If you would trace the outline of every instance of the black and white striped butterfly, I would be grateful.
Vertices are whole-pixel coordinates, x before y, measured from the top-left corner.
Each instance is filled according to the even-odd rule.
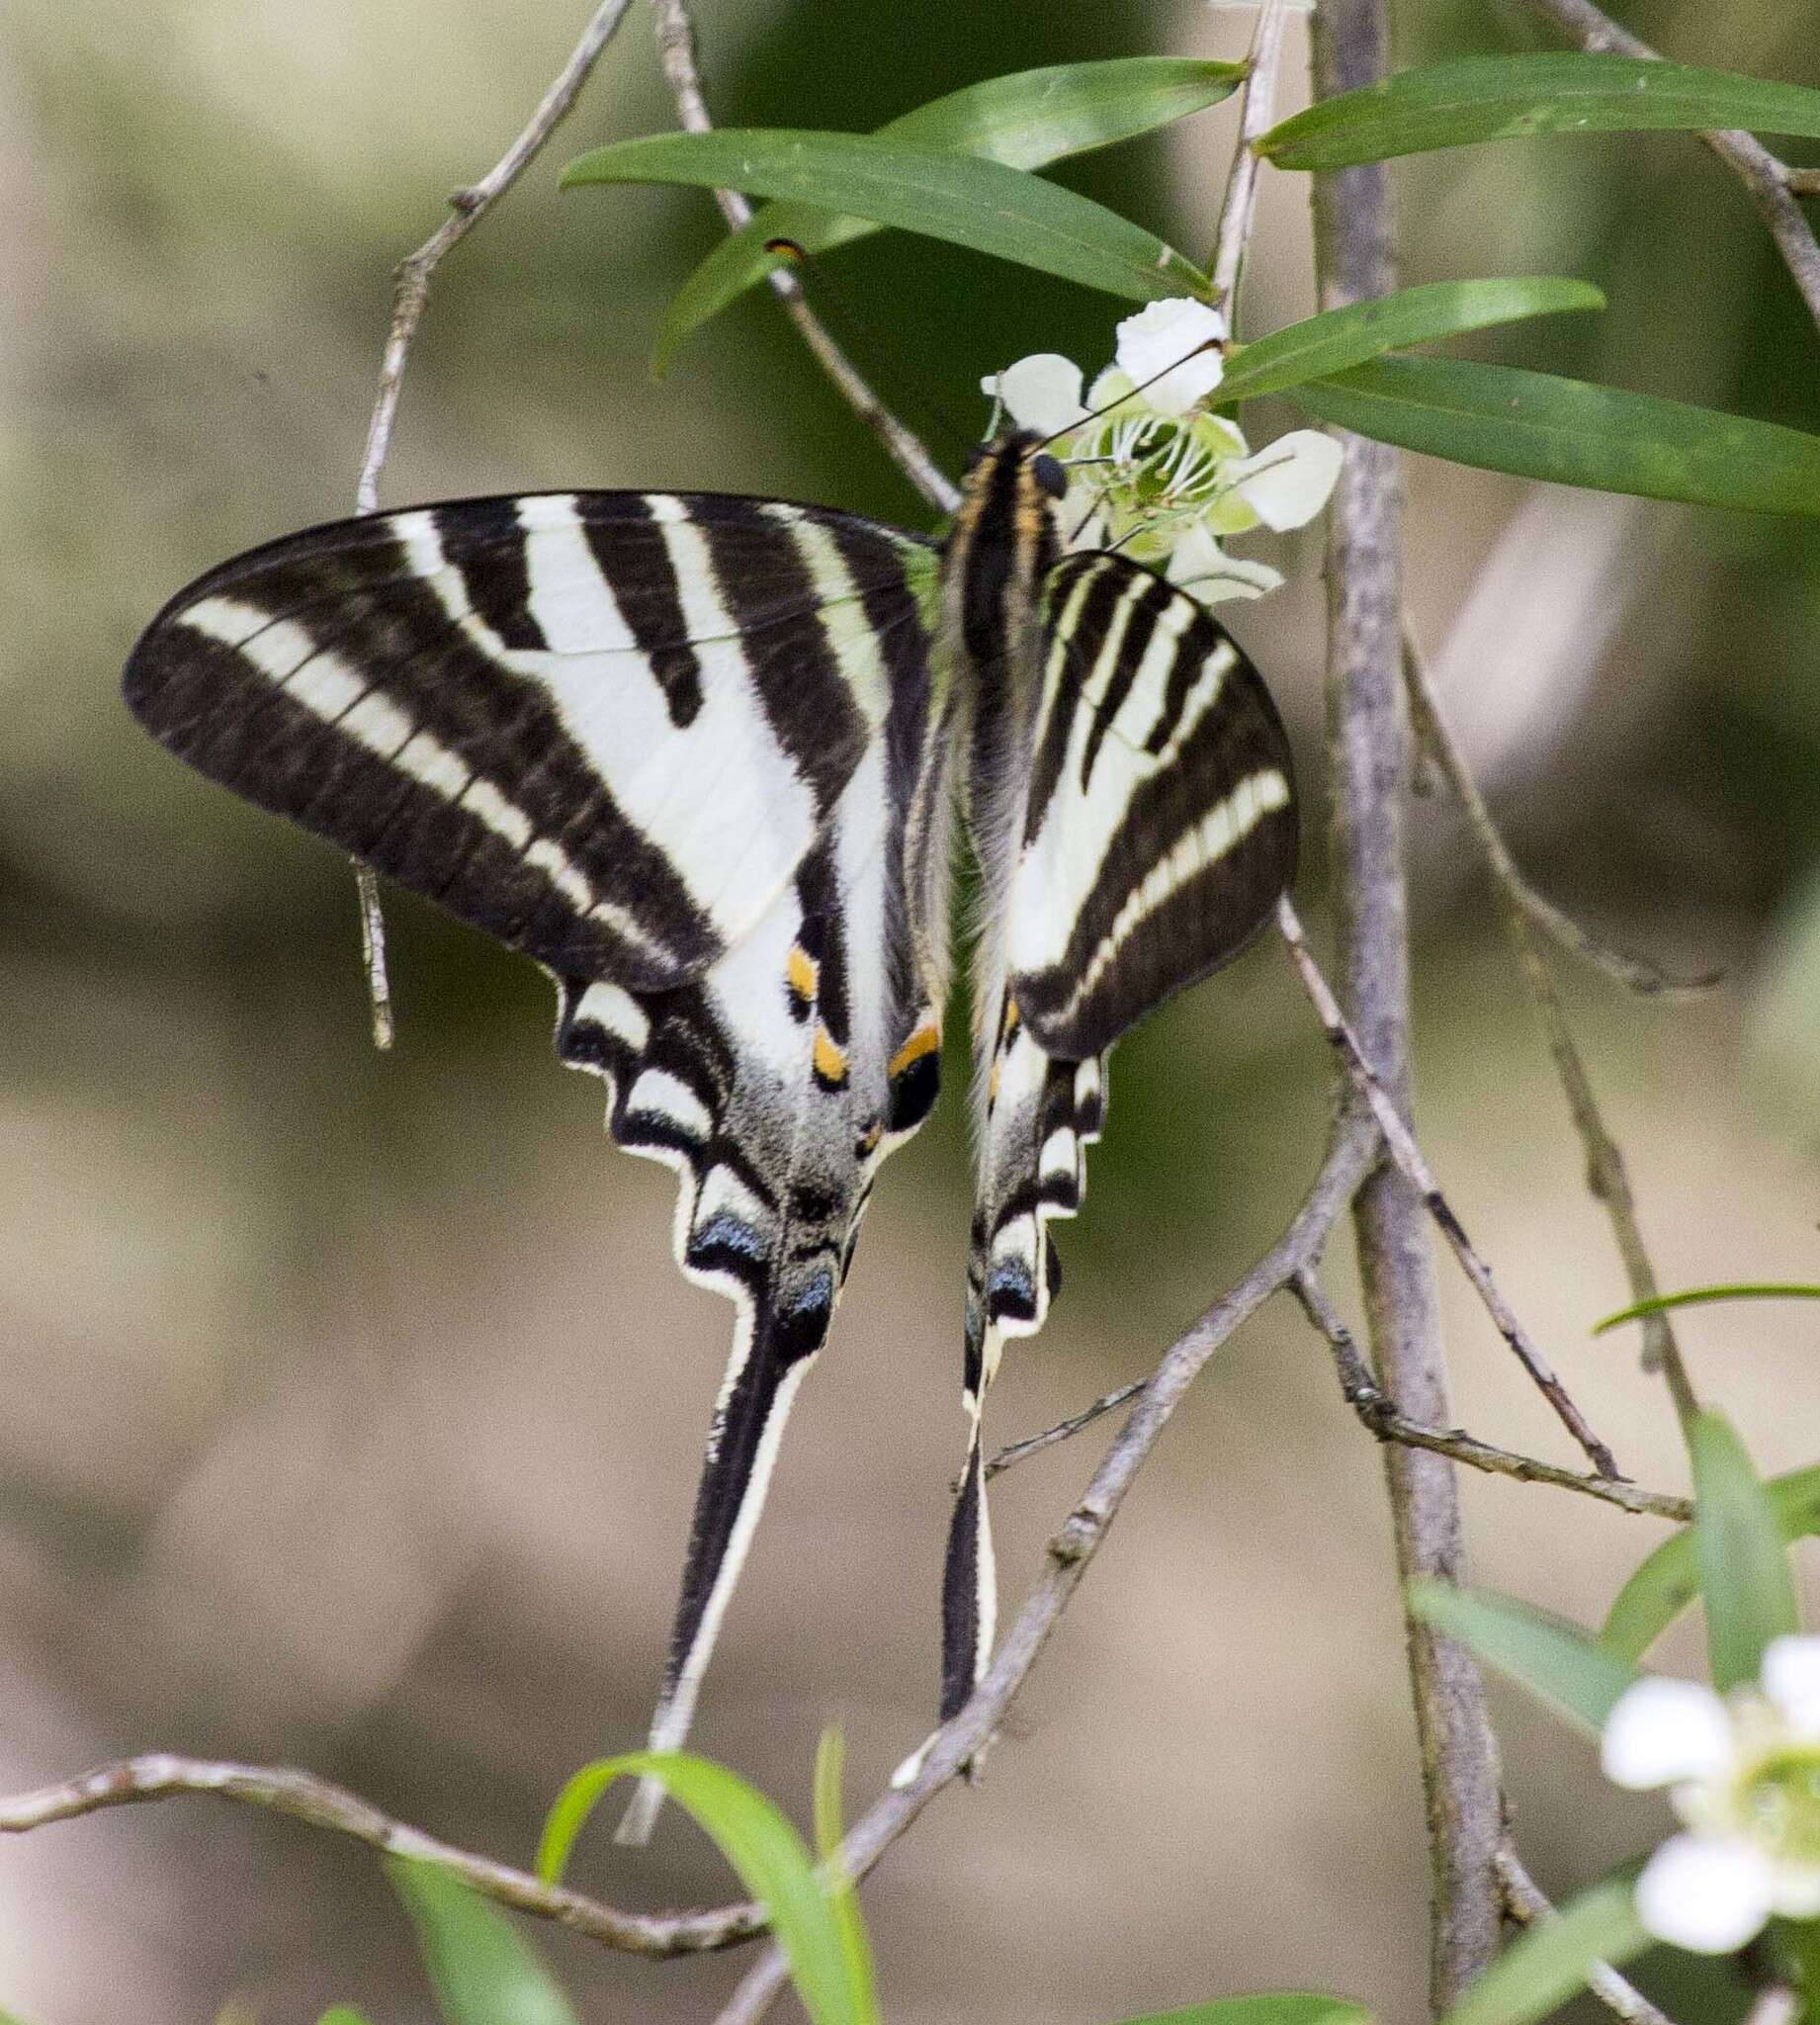
[[[739,1322],[712,1426],[651,1746],[679,1745],[763,1498],[789,1403],[825,1338],[879,1164],[934,1103],[950,976],[950,890],[958,814],[981,866],[982,902],[973,951],[978,1177],[963,1337],[969,1454],[944,1567],[941,1708],[952,1714],[986,1665],[996,1611],[979,1418],[1004,1338],[1038,1330],[1059,1277],[1047,1221],[1076,1211],[1104,1111],[1106,1051],[1150,1007],[1232,957],[1293,878],[1297,838],[1289,751],[1272,702],[1251,663],[1198,602],[1117,553],[1063,554],[1060,467],[1032,434],[1009,434],[977,453],[952,530],[940,544],[822,507],[709,494],[555,493],[456,502],[318,527],[230,560],[177,595],[137,644],[125,676],[128,703],[149,732],[208,776],[298,822],[541,963],[557,981],[559,1055],[606,1078],[614,1137],[679,1171],[675,1250],[686,1275],[733,1296]],[[628,1823],[639,1836],[656,1809],[652,1788]]]

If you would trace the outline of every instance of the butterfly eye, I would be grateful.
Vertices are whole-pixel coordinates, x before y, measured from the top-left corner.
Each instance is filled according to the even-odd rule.
[[[1058,458],[1043,452],[1032,460],[1031,470],[1036,483],[1050,496],[1061,499],[1068,489],[1068,478]]]

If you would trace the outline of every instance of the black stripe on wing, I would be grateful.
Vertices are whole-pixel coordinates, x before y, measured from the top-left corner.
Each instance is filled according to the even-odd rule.
[[[1050,1053],[1081,1060],[1099,1054],[1158,1002],[1226,963],[1250,941],[1294,878],[1299,840],[1291,753],[1278,713],[1257,671],[1203,606],[1122,556],[1098,554],[1066,558],[1046,582],[1045,688],[1022,855],[1011,891],[1011,994],[1032,1032]]]

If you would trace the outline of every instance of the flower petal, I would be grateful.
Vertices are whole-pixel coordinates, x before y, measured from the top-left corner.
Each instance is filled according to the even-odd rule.
[[[1000,398],[1016,426],[1050,436],[1072,429],[1086,415],[1082,400],[1083,371],[1060,354],[1035,354],[1019,360],[997,375],[982,380],[982,392]]]
[[[1730,1954],[1759,1932],[1774,1909],[1776,1879],[1769,1857],[1750,1842],[1732,1838],[1710,1838],[1685,1834],[1673,1837],[1656,1850],[1636,1883],[1636,1905],[1639,1921],[1648,1932],[1679,1947],[1701,1954]]]
[[[1301,527],[1326,505],[1344,460],[1341,444],[1318,430],[1296,430],[1276,439],[1253,456],[1227,465],[1222,476],[1274,532]]]
[[[1257,598],[1280,586],[1284,579],[1281,573],[1267,565],[1226,555],[1212,534],[1201,524],[1190,525],[1174,544],[1167,572],[1170,581],[1190,593],[1198,602],[1209,603],[1235,598]]]
[[[1649,1676],[1627,1689],[1608,1715],[1602,1741],[1602,1764],[1607,1778],[1622,1786],[1642,1790],[1680,1782],[1721,1778],[1734,1763],[1735,1743],[1730,1717],[1719,1696],[1703,1684]]]
[[[1764,1652],[1761,1676],[1764,1695],[1803,1738],[1820,1737],[1820,1637],[1784,1635],[1772,1640]]]
[[[1223,376],[1224,360],[1216,345],[1226,336],[1225,317],[1204,304],[1190,299],[1170,299],[1153,304],[1117,324],[1116,362],[1140,387],[1143,400],[1156,412],[1173,417],[1183,414],[1216,387]]]

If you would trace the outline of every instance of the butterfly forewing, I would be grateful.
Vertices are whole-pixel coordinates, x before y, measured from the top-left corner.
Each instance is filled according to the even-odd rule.
[[[1009,902],[1009,986],[1023,1020],[1050,1052],[1079,1059],[1097,1055],[1164,998],[1230,960],[1260,926],[1294,876],[1298,836],[1289,746],[1273,704],[1257,670],[1201,605],[1149,571],[1116,555],[1070,557],[1049,574],[1045,593],[1043,690],[1035,734],[1025,836]]]
[[[152,733],[208,775],[314,831],[554,970],[654,990],[698,976],[753,926],[802,862],[890,707],[876,639],[920,618],[909,574],[934,561],[912,538],[820,509],[703,495],[563,493],[464,502],[350,522],[291,537],[221,567],[173,601],[141,641],[127,671],[128,702]]]

